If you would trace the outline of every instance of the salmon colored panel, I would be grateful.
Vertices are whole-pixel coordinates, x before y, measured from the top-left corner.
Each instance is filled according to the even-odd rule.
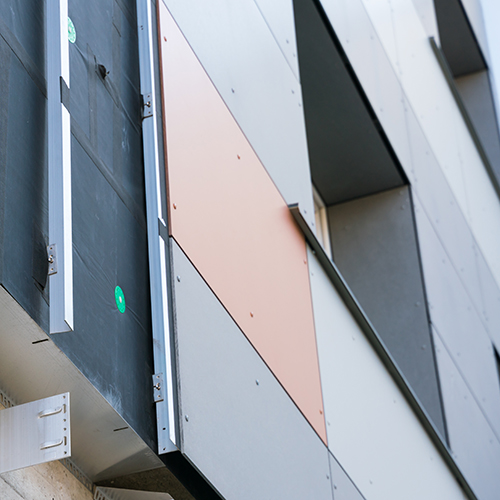
[[[322,397],[304,236],[296,225],[284,201],[163,3],[160,2],[160,35],[170,217],[170,230],[172,235],[322,439],[326,442]]]

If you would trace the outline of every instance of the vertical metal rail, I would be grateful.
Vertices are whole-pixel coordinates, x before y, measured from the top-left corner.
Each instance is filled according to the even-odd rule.
[[[137,13],[141,93],[144,100],[144,116],[142,125],[146,196],[148,243],[154,352],[155,375],[154,379],[165,385],[155,387],[155,397],[157,417],[159,454],[166,453],[177,450],[176,430],[174,409],[173,374],[168,308],[167,263],[167,242],[159,235],[159,226],[166,227],[162,214],[162,193],[160,169],[157,118],[157,94],[155,86],[155,62],[153,46],[153,14],[150,0],[137,0]]]
[[[46,16],[47,50],[48,132],[48,171],[49,245],[48,249],[49,269],[50,311],[50,334],[73,331],[73,269],[72,244],[71,172],[71,143],[70,114],[67,108],[70,82],[68,27],[68,0],[48,0]]]

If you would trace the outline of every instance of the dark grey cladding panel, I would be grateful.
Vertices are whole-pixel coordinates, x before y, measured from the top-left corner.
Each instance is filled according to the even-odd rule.
[[[455,80],[457,87],[478,135],[485,150],[497,178],[500,179],[500,141],[498,125],[489,72],[486,70],[461,77]]]
[[[312,0],[294,0],[300,72],[312,179],[327,205],[340,202],[396,187],[404,183],[392,154],[386,145],[385,140],[366,103],[349,72],[333,39]]]
[[[485,59],[480,48],[476,37],[460,0],[435,0],[435,6],[441,45],[443,51],[454,76],[456,77],[486,69]]]
[[[173,273],[180,278],[175,281],[176,326],[182,451],[226,500],[253,500],[259,498],[299,500],[310,498],[317,500],[332,500],[328,450],[289,397],[176,243],[172,240]]]
[[[0,109],[1,121],[0,140],[0,216],[3,222],[0,222],[2,255],[2,283],[9,292],[44,329],[48,329],[48,315],[47,294],[40,288],[47,271],[46,251],[47,219],[47,185],[46,102],[42,92],[29,75],[21,62],[0,37],[0,62],[2,69],[0,80],[0,87],[2,105]]]
[[[444,437],[444,425],[433,349],[416,238],[412,204],[408,187],[404,187],[334,206],[328,209],[334,260],[366,313],[434,423]]]
[[[331,478],[334,495],[334,500],[364,500],[363,496],[331,453],[330,456],[330,460]]]

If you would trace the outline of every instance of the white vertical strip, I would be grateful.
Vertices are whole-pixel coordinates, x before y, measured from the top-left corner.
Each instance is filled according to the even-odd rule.
[[[61,102],[61,77],[69,89],[68,5],[67,0],[47,0],[47,79],[48,101],[48,152],[49,188],[49,244],[55,246],[57,272],[49,277],[50,295],[50,333],[59,333],[73,330],[73,282],[72,237],[71,178],[71,139],[70,116],[68,111]]]
[[[156,403],[158,432],[158,445],[160,454],[176,450],[176,434],[174,408],[172,364],[171,355],[168,310],[168,297],[166,263],[167,254],[164,241],[159,235],[159,221],[164,224],[161,209],[161,183],[156,109],[157,105],[154,71],[155,65],[153,46],[152,12],[150,0],[137,0],[137,7],[141,94],[151,96],[149,109],[153,114],[143,120],[143,145],[145,176],[147,221],[152,317],[155,372],[164,374],[166,394],[164,400]]]

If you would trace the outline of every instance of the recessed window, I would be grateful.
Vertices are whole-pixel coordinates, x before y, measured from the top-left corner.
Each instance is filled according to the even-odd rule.
[[[322,245],[325,251],[331,259],[332,258],[330,238],[329,231],[328,218],[326,206],[323,200],[314,186],[313,187],[313,195],[315,215],[316,236]]]

